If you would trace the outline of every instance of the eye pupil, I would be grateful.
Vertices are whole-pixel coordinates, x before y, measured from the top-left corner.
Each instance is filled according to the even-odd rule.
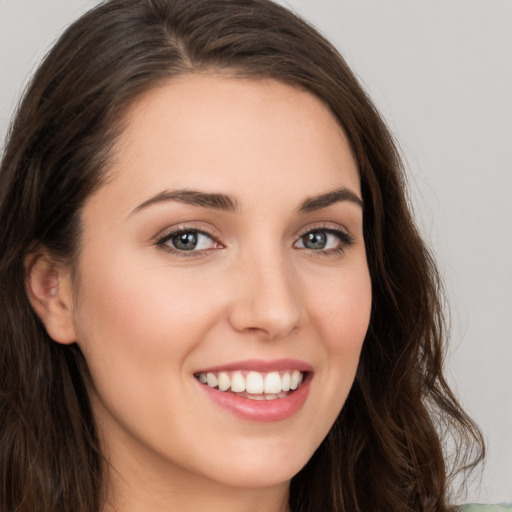
[[[308,233],[302,237],[303,241],[304,247],[311,249],[322,249],[326,247],[327,241],[327,237],[326,233],[318,231],[315,231]]]
[[[180,233],[172,237],[172,243],[176,249],[183,250],[193,250],[197,245],[198,241],[198,237],[197,233],[193,232],[187,232],[183,233]]]

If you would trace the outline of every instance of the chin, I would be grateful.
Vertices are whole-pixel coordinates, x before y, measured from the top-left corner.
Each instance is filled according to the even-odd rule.
[[[215,465],[212,471],[208,471],[210,477],[221,483],[235,487],[246,488],[258,488],[278,486],[289,482],[307,463],[312,453],[298,451],[295,445],[293,450],[265,449],[261,448],[257,451],[249,448],[245,454],[238,452],[236,457],[226,456],[222,464]]]
[[[215,474],[215,479],[222,484],[233,487],[251,489],[274,487],[286,484],[287,485],[291,480],[302,468],[305,463],[301,465],[281,467],[279,463],[274,464],[268,463],[263,466],[257,465],[252,467],[238,468],[228,473],[224,472]]]

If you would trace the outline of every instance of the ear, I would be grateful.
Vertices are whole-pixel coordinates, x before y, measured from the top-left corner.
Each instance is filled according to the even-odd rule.
[[[29,254],[25,259],[25,286],[30,303],[44,325],[50,337],[57,342],[64,344],[70,344],[76,341],[73,317],[73,300],[71,273],[69,266],[56,263],[45,251]]]

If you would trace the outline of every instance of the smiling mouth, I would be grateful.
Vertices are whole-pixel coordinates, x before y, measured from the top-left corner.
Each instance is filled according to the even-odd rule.
[[[194,375],[196,379],[206,386],[222,392],[232,393],[244,398],[255,400],[274,400],[284,398],[291,394],[300,387],[304,379],[306,373],[298,370],[286,370],[284,371],[275,371],[264,373],[253,371],[230,371],[208,372],[201,372]]]

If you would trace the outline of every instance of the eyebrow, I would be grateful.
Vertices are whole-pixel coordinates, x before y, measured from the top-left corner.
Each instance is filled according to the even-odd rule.
[[[349,201],[363,207],[363,201],[355,193],[344,187],[322,194],[310,197],[301,203],[297,211],[300,213],[306,213],[322,209],[330,206],[336,203],[344,201]]]
[[[195,206],[220,210],[231,212],[236,212],[239,208],[238,202],[232,197],[228,195],[220,193],[208,193],[194,190],[182,189],[183,190],[170,191],[166,190],[150,198],[139,205],[128,215],[130,216],[154,204],[170,202],[175,201]],[[302,202],[296,210],[300,213],[306,213],[322,209],[342,201],[349,201],[363,207],[363,202],[355,193],[344,187],[322,194],[309,197]]]
[[[192,190],[183,189],[174,191],[164,191],[143,202],[133,210],[130,214],[131,215],[154,204],[175,201],[190,205],[232,212],[238,210],[238,205],[236,200],[230,196],[219,193],[208,193]]]

